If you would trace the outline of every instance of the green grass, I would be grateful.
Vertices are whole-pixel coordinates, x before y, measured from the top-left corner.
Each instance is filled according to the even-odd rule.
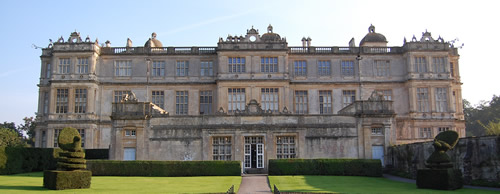
[[[302,192],[325,193],[402,193],[452,193],[497,193],[499,192],[474,189],[461,189],[453,191],[443,191],[423,189],[417,189],[415,184],[399,182],[394,181],[383,178],[349,176],[348,176],[269,176],[269,180],[271,187],[275,184],[281,192]]]
[[[54,191],[43,188],[43,173],[37,172],[35,173],[30,173],[0,176],[0,193],[207,193],[226,192],[232,184],[235,186],[235,191],[237,191],[241,182],[241,177],[237,176],[217,176],[195,177],[127,177],[105,176],[92,176],[91,189],[69,190]]]

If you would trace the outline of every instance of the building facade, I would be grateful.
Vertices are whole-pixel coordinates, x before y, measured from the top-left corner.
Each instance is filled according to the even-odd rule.
[[[310,38],[302,38],[303,46],[289,47],[286,39],[275,33],[271,25],[262,35],[253,27],[243,36],[229,36],[225,39],[220,38],[216,47],[164,47],[154,32],[144,46],[134,47],[131,40],[127,40],[126,47],[112,47],[108,40],[103,46],[87,37],[84,41],[76,31],[65,41],[62,37],[42,50],[36,137],[36,147],[56,147],[59,130],[69,125],[79,130],[83,138],[83,148],[110,148],[111,159],[172,160],[241,160],[245,169],[266,169],[268,158],[384,158],[386,147],[391,145],[430,140],[441,131],[456,130],[463,138],[465,130],[457,49],[440,37],[436,40],[426,31],[419,40],[414,37],[399,47],[388,47],[386,38],[372,26],[356,48],[353,38],[346,47],[313,47]]]

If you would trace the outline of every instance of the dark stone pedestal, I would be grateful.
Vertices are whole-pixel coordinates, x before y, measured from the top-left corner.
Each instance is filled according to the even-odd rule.
[[[44,187],[50,189],[54,190],[73,189],[77,189],[90,188],[91,182],[91,178],[92,174],[91,171],[84,170],[66,171],[59,171],[55,170],[53,171],[44,171]]]
[[[422,169],[417,171],[417,179],[416,183],[418,188],[432,189],[445,190],[453,190],[458,189],[463,187],[463,180],[461,171],[456,169],[450,168],[446,168],[444,169]]]

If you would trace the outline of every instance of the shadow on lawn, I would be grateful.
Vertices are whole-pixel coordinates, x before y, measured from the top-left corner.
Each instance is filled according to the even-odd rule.
[[[28,191],[39,190],[48,190],[48,189],[41,186],[4,186],[0,185],[0,192],[1,194],[1,190],[24,190]]]

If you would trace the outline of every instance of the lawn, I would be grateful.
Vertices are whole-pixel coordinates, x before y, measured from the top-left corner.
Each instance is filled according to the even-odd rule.
[[[422,189],[417,189],[415,184],[392,181],[384,178],[365,177],[347,176],[269,176],[269,180],[271,187],[275,184],[281,192],[293,192],[336,193],[413,193],[471,193],[477,194],[482,193],[497,193],[499,192],[473,189],[461,189],[453,191],[442,191]]]
[[[38,172],[34,173],[29,173],[13,175],[4,175],[0,176],[0,193],[207,193],[226,192],[232,184],[237,192],[241,181],[241,176],[216,176],[194,177],[127,177],[105,176],[96,176],[92,177],[91,188],[78,190],[66,190],[56,191],[43,188],[43,173]]]

